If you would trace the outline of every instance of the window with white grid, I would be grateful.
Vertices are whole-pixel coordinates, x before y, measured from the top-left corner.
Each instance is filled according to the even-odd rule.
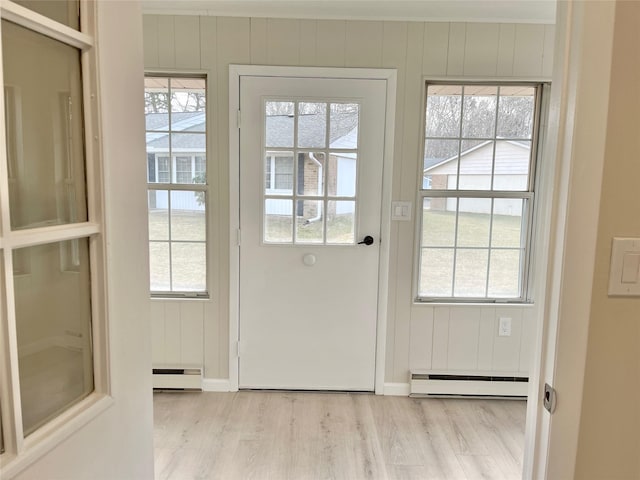
[[[422,183],[420,191],[419,250],[417,297],[418,301],[527,301],[527,283],[534,190],[537,131],[541,86],[533,84],[435,84],[427,83],[424,153],[422,167]]]

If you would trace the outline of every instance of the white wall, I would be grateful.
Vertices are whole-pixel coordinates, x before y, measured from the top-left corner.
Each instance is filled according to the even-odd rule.
[[[148,256],[146,220],[145,164],[136,160],[144,157],[144,140],[141,14],[137,2],[99,2],[98,39],[101,74],[102,121],[106,183],[107,264],[109,279],[109,303],[110,371],[112,386],[113,405],[45,455],[16,477],[20,479],[146,479],[153,478],[152,412],[148,284]]]
[[[144,48],[145,68],[157,71],[194,71],[207,73],[209,94],[209,171],[213,180],[210,213],[210,288],[212,297],[197,318],[203,328],[205,378],[228,378],[228,227],[229,180],[228,157],[228,67],[229,63],[242,64],[397,68],[398,82],[393,182],[393,200],[416,201],[422,138],[422,91],[424,78],[489,79],[493,78],[531,80],[550,79],[555,28],[551,25],[310,20],[149,15],[144,17]],[[386,382],[408,382],[408,368],[416,366],[472,370],[489,368],[499,371],[526,372],[533,329],[531,307],[470,307],[413,305],[412,289],[415,222],[394,222],[391,233]],[[508,315],[514,319],[514,335],[497,338],[496,318]],[[155,310],[164,312],[163,324],[176,323],[172,328],[177,331],[185,317],[167,316],[167,310],[157,306]],[[159,348],[166,348],[167,340],[156,328],[153,341]],[[461,345],[477,345],[477,349],[464,349]],[[186,302],[153,300],[165,304]]]

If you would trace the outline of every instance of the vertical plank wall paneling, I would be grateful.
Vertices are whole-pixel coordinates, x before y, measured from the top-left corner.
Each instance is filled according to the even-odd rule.
[[[421,102],[423,86],[422,77],[422,66],[425,24],[421,22],[410,22],[408,26],[405,79],[403,135],[395,140],[403,142],[403,153],[400,165],[400,191],[392,193],[394,199],[405,201],[415,201],[417,182],[418,159],[420,158],[420,140],[423,136],[421,122],[422,113]],[[396,258],[397,272],[395,287],[396,292],[389,294],[396,296],[395,309],[387,314],[394,318],[395,340],[394,350],[387,352],[389,360],[393,359],[393,378],[406,378],[409,359],[408,344],[409,346],[411,306],[410,299],[412,288],[414,229],[414,222],[392,222],[397,224],[398,234],[395,247],[393,243],[391,248],[399,250]],[[397,348],[400,344],[404,347]]]
[[[403,138],[404,126],[404,110],[408,32],[408,24],[404,22],[385,22],[383,28],[383,53],[382,66],[386,68],[396,68],[397,72],[396,109],[395,116],[395,136],[399,139]],[[388,316],[386,350],[390,356],[394,351],[396,334],[395,327],[395,316],[390,312],[395,312],[396,302],[396,295],[389,295],[387,308]],[[397,291],[398,265],[398,249],[391,249],[389,264],[389,291]],[[401,162],[394,162],[392,176],[392,190],[396,192],[401,191]],[[391,244],[396,245],[398,240],[398,222],[391,222],[390,235]],[[394,141],[394,159],[403,158],[403,141]],[[393,378],[393,361],[387,361],[385,367],[385,378]]]
[[[480,79],[502,78],[527,79],[551,79],[554,29],[552,25],[320,20],[171,16],[146,15],[144,19],[144,55],[146,68],[170,72],[199,71],[208,74],[209,104],[208,169],[211,188],[208,214],[210,299],[198,302],[196,307],[188,300],[153,300],[153,364],[195,360],[199,354],[206,378],[228,378],[228,248],[229,229],[228,100],[228,64],[247,64],[396,68],[398,73],[393,176],[393,199],[415,202],[422,138],[423,76]],[[419,305],[412,302],[415,226],[414,222],[392,222],[388,312],[387,362],[384,367],[386,382],[407,382],[409,369],[527,373],[529,366],[535,306],[454,305]],[[512,318],[512,336],[498,337],[498,321],[501,316]],[[205,349],[191,348],[198,343]]]
[[[214,179],[220,178],[220,162],[216,161],[218,155],[215,149],[217,144],[217,125],[219,120],[216,116],[219,100],[217,93],[218,78],[217,43],[217,22],[214,17],[199,17],[200,53],[200,65],[202,70],[207,72],[207,90],[216,94],[210,94],[207,100],[208,108],[209,131],[208,136],[208,162],[207,169],[210,179],[208,221],[207,231],[209,240],[208,253],[209,270],[208,275],[210,298],[204,305],[203,332],[205,348],[203,362],[205,369],[204,374],[212,378],[219,378],[225,376],[221,363],[221,354],[218,345],[222,344],[220,338],[225,333],[220,331],[223,327],[223,322],[219,321],[224,307],[219,303],[225,290],[221,287],[228,285],[228,279],[221,279],[219,273],[222,269],[221,261],[229,254],[222,252],[224,241],[229,236],[224,232],[220,231],[220,190]]]

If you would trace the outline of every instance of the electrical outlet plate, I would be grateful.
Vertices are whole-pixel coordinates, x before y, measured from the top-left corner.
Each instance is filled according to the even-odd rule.
[[[498,335],[504,337],[512,336],[511,335],[511,327],[512,319],[508,317],[500,317],[499,320],[499,328]]]

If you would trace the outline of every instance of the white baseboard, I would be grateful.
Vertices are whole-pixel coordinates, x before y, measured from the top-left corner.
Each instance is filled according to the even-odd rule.
[[[410,387],[409,383],[384,383],[384,396],[409,396],[410,392]]]
[[[231,392],[230,382],[228,379],[202,378],[202,390],[206,392]]]

